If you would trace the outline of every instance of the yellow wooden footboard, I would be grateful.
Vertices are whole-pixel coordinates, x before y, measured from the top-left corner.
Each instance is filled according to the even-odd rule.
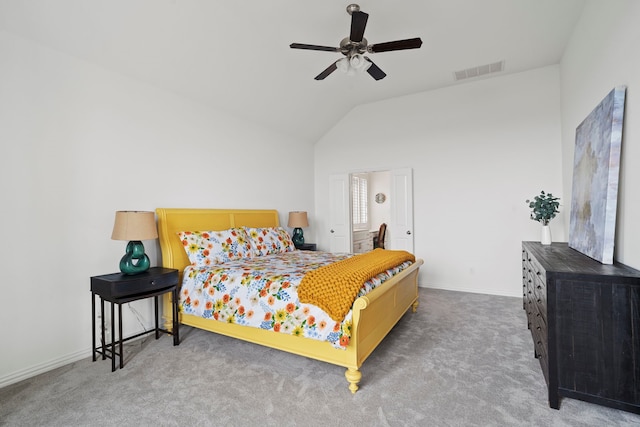
[[[333,364],[347,368],[345,375],[352,393],[356,392],[361,376],[359,369],[365,360],[410,307],[417,308],[418,288],[417,284],[418,272],[423,261],[418,259],[415,263],[381,285],[365,296],[359,298],[354,302],[351,340],[346,350],[336,349],[329,343],[230,323],[215,321],[181,313],[180,320],[182,324],[210,331]],[[156,210],[158,217],[158,227],[163,267],[175,268],[182,272],[189,262],[180,240],[175,234],[180,231],[221,230],[239,226],[266,227],[279,226],[278,213],[274,210],[229,210],[207,209],[168,209],[160,208]],[[170,294],[166,294],[163,306],[163,315],[166,327],[170,329],[172,320]]]

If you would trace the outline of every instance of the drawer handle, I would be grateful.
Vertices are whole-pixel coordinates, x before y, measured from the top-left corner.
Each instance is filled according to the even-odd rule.
[[[151,285],[155,285],[155,281],[153,279],[151,282]]]
[[[539,326],[538,326],[535,328],[539,331],[541,331],[541,327]]]

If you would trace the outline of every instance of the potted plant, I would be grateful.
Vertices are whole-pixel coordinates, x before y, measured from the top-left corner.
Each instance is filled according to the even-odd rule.
[[[541,243],[545,245],[551,244],[551,237],[549,225],[550,220],[554,218],[559,211],[559,198],[555,197],[550,193],[546,193],[541,191],[540,195],[536,195],[532,201],[526,199],[526,202],[532,210],[530,216],[531,219],[539,222],[542,224],[542,232]]]

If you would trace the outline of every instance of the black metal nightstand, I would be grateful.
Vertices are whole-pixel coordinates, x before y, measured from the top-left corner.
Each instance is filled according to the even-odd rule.
[[[101,354],[103,359],[112,358],[112,372],[116,369],[116,356],[120,356],[119,367],[123,369],[123,342],[130,340],[149,333],[154,332],[157,340],[161,332],[173,335],[174,346],[179,345],[178,292],[179,275],[178,270],[159,267],[153,267],[144,273],[133,275],[127,275],[119,273],[91,277],[92,307],[92,341],[93,361],[96,361],[96,354]],[[155,328],[126,338],[122,337],[122,304],[137,300],[144,299],[154,296],[155,318]],[[159,328],[158,303],[158,296],[172,291],[172,303],[173,331]],[[101,346],[96,348],[95,307],[95,298],[97,294],[100,298],[101,328]],[[105,340],[104,307],[105,300],[111,303],[111,343],[107,344]],[[118,340],[115,339],[115,307],[116,303],[118,307]],[[116,343],[119,347],[116,352]]]
[[[296,249],[301,250],[312,251],[316,251],[316,244],[314,243],[304,243],[304,244],[296,246]]]

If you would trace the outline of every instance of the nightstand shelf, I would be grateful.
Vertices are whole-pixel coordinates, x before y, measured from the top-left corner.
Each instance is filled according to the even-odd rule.
[[[123,369],[123,342],[154,332],[157,340],[162,332],[173,336],[174,346],[179,345],[178,298],[178,270],[159,267],[154,267],[143,273],[134,275],[127,275],[119,273],[91,277],[92,307],[92,343],[93,361],[96,361],[96,355],[101,353],[103,361],[109,357],[112,361],[112,371],[116,370],[116,357],[119,357],[119,367]],[[122,326],[122,304],[152,297],[154,298],[155,328],[123,339]],[[173,326],[171,331],[159,328],[159,319],[158,296],[172,291],[172,306]],[[105,300],[111,303],[111,342],[107,344],[105,338],[104,305]],[[96,327],[95,323],[96,315],[95,302],[96,296],[100,296],[101,334],[101,345],[96,348]],[[118,337],[115,336],[115,305],[118,305]]]

